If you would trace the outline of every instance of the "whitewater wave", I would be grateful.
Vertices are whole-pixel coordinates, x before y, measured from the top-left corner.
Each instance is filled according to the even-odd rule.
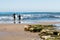
[[[45,21],[43,22],[52,21],[60,21],[60,16],[56,15],[52,15],[44,14],[21,14],[21,23],[36,23],[41,22]],[[13,23],[14,21],[13,16],[0,16],[0,23]],[[16,22],[18,23],[19,22],[18,17],[18,15],[16,15]],[[32,22],[32,20],[33,20],[33,21]]]
[[[25,19],[37,18],[60,18],[60,16],[52,15],[21,15],[23,16],[20,18]]]

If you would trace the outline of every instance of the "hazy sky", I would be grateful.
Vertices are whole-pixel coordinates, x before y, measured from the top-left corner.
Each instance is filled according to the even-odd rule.
[[[54,12],[60,12],[60,0],[0,0],[0,11],[15,11],[13,12],[18,11],[23,12],[34,11],[38,11],[49,12],[47,11],[51,12],[49,11]]]

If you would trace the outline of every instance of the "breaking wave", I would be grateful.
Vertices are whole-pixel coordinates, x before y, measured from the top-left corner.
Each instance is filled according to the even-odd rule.
[[[45,21],[43,22],[50,21],[59,21],[60,19],[60,15],[56,15],[48,14],[39,14],[35,13],[37,14],[21,14],[21,23],[35,23],[42,22]],[[13,21],[13,16],[11,15],[7,16],[9,15],[3,16],[4,15],[0,16],[0,23],[13,23],[14,19]],[[16,15],[16,22],[18,22],[18,15]]]

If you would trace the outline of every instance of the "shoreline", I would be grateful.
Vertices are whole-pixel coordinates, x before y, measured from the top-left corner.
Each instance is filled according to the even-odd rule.
[[[60,22],[39,22],[37,23],[14,23],[16,24],[20,24],[27,25],[31,24],[29,25],[36,24],[47,24],[45,25],[50,24],[60,24]],[[0,23],[1,24],[15,24],[13,23]]]
[[[38,37],[38,33],[33,33],[24,31],[24,26],[27,25],[38,25],[36,24],[0,24],[0,40],[32,40],[36,39],[37,40],[41,40],[39,36]],[[41,22],[43,23],[38,23],[43,25],[56,24],[60,24],[60,22]]]

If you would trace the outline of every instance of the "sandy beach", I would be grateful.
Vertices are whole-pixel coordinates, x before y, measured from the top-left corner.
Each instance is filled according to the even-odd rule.
[[[30,40],[37,39],[38,40],[39,38],[38,34],[37,33],[25,32],[24,30],[24,26],[27,24],[0,24],[0,40]]]
[[[24,31],[24,26],[29,24],[0,24],[0,40],[33,40],[34,39],[39,40],[39,38],[38,33],[33,33]],[[44,23],[39,23],[42,24],[56,24],[60,23],[60,22],[48,22]]]

